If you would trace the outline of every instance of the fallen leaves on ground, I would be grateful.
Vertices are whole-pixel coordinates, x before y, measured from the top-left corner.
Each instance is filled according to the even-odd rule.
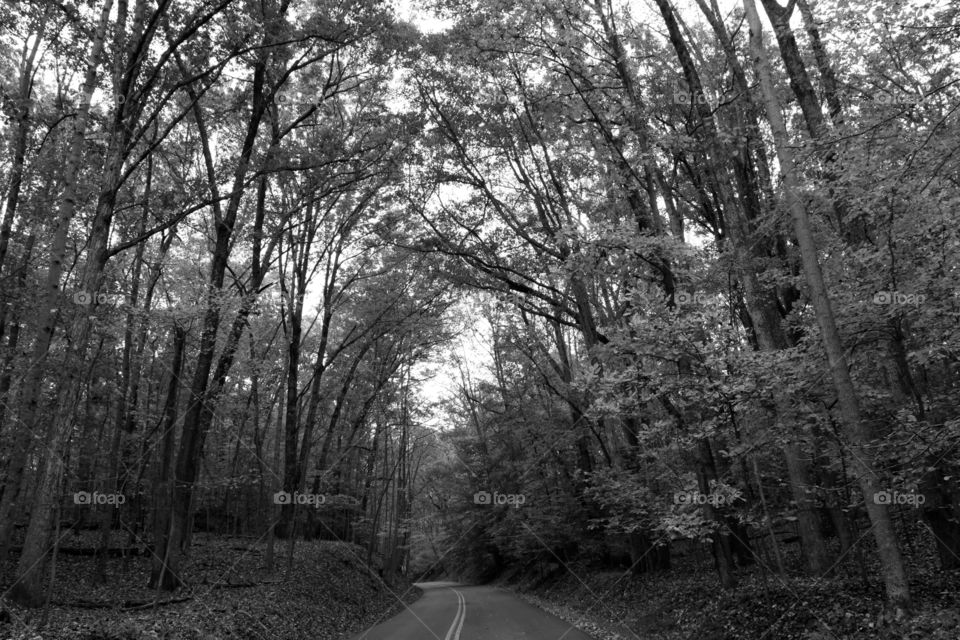
[[[408,583],[387,585],[379,578],[379,562],[366,563],[366,550],[356,545],[339,542],[296,542],[291,562],[286,541],[277,541],[275,570],[269,573],[264,566],[266,544],[249,539],[197,535],[182,572],[188,584],[172,594],[146,589],[150,568],[148,556],[108,559],[108,582],[101,585],[95,578],[95,560],[91,557],[63,555],[57,559],[57,582],[44,626],[44,609],[30,610],[3,603],[9,614],[9,622],[0,617],[0,638],[7,640],[318,640],[341,638],[369,626],[402,607],[400,600],[411,602],[421,594]],[[4,568],[4,575],[11,575],[12,557]]]
[[[926,565],[910,583],[915,615],[900,619],[883,608],[883,585],[874,581],[865,585],[859,575],[842,575],[821,580],[793,575],[783,578],[758,569],[742,572],[735,590],[721,591],[715,571],[709,566],[676,567],[668,573],[634,575],[572,566],[558,578],[511,585],[518,596],[574,625],[597,640],[756,640],[763,638],[782,640],[956,640],[960,635],[960,572],[943,572]]]

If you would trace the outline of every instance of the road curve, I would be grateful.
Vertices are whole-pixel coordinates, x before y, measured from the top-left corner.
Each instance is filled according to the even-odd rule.
[[[429,582],[416,584],[424,593],[421,598],[394,617],[355,636],[353,640],[561,640],[591,640],[591,638],[560,619],[537,608],[496,587],[466,586],[451,582]]]

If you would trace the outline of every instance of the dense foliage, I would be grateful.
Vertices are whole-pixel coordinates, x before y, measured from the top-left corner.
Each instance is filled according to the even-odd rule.
[[[142,547],[152,564],[143,582],[159,593],[189,587],[193,531],[250,536],[266,544],[264,565],[273,571],[275,540],[284,540],[289,563],[303,537],[355,542],[381,578],[446,572],[483,579],[581,566],[654,573],[707,548],[722,587],[732,590],[749,571],[826,577],[849,571],[876,581],[896,616],[916,607],[913,570],[960,569],[960,162],[959,7],[943,2],[768,0],[671,2],[436,0],[409,14],[378,0],[106,0],[76,4],[29,0],[0,8],[4,156],[0,162],[0,590],[17,605],[37,608],[56,585],[57,554],[71,532],[98,531],[90,550],[98,582],[111,581],[110,555]]]

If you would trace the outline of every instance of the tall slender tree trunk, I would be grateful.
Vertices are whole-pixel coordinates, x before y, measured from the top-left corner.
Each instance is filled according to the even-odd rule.
[[[761,350],[774,351],[787,348],[787,339],[782,329],[774,291],[762,289],[753,263],[763,258],[762,249],[753,239],[749,206],[741,206],[730,191],[728,173],[719,163],[725,155],[717,135],[717,126],[709,106],[695,99],[696,111],[703,126],[702,138],[711,154],[704,161],[723,203],[724,227],[728,233],[730,246],[757,345]],[[800,532],[809,569],[814,575],[821,575],[829,566],[829,559],[820,530],[814,503],[811,496],[808,466],[800,457],[799,446],[789,443],[784,449],[792,492],[797,503]],[[683,39],[672,8],[666,0],[657,0],[692,96],[705,96],[701,81]],[[796,427],[790,419],[791,409],[782,394],[775,390],[775,404],[779,419],[786,421],[788,439],[796,440]],[[723,43],[727,41],[722,24],[715,24],[714,28]],[[701,1],[701,8],[712,22],[717,21],[714,13]],[[740,77],[741,91],[747,87],[745,77],[741,68],[736,76]],[[745,116],[755,123],[751,101]],[[753,185],[749,180],[740,187],[751,194]],[[754,196],[754,209],[760,204],[759,196]]]
[[[776,418],[781,422],[788,440],[782,449],[786,463],[792,494],[797,507],[798,528],[808,569],[811,574],[818,576],[823,575],[832,565],[820,527],[818,512],[811,481],[810,464],[803,456],[800,444],[799,426],[793,418],[793,410],[787,397],[778,387],[772,390]],[[735,210],[729,217],[727,226],[739,279],[742,285],[744,299],[759,350],[772,353],[788,348],[788,339],[783,329],[776,303],[775,292],[771,289],[763,289],[752,264],[760,257],[748,250],[748,222]]]
[[[277,490],[282,489],[281,460],[283,433],[283,421],[285,396],[282,392],[285,387],[285,372],[281,378],[275,397],[279,399],[280,404],[277,410],[276,426],[272,464],[270,471],[272,477],[269,485]],[[279,511],[272,497],[268,508],[269,520],[267,535],[267,548],[265,556],[265,562],[267,570],[273,572],[275,565],[276,529],[279,519]],[[271,416],[268,416],[267,423],[265,430],[269,430]]]
[[[37,415],[45,361],[54,333],[68,229],[76,207],[77,183],[85,133],[89,117],[90,99],[94,92],[113,0],[105,0],[93,41],[82,90],[82,96],[74,124],[74,128],[63,176],[64,184],[57,226],[50,248],[51,258],[45,282],[45,293],[37,315],[38,334],[35,340],[30,366],[23,380],[20,419],[25,428],[20,430],[9,467],[7,488],[0,503],[0,547],[8,542],[12,525],[12,511],[21,489],[24,468],[35,430],[38,426]],[[43,600],[41,583],[52,525],[52,516],[62,473],[62,461],[60,457],[67,434],[64,429],[54,428],[46,442],[47,448],[54,455],[48,455],[36,493],[27,535],[17,568],[17,577],[10,593],[11,599],[28,606],[39,606]],[[74,409],[71,397],[63,397],[57,412]]]
[[[839,84],[817,24],[812,8],[807,0],[797,0],[797,6],[800,11],[805,30],[810,40],[810,44],[813,51],[820,77],[820,81],[824,96],[829,107],[829,115],[836,126],[843,124],[843,117],[842,104],[839,93]]]
[[[291,238],[290,249],[292,253],[291,261],[294,273],[290,290],[286,291],[288,318],[286,391],[287,399],[284,420],[284,459],[283,490],[293,496],[300,488],[299,468],[297,455],[299,428],[299,375],[302,333],[303,289],[304,283],[301,279],[300,263],[295,239]],[[292,540],[295,535],[297,508],[296,500],[292,500],[288,503],[282,506],[278,532],[280,537]]]
[[[186,330],[179,324],[174,324],[173,350],[169,381],[162,416],[162,428],[160,436],[161,455],[157,469],[157,490],[153,523],[153,554],[151,560],[151,575],[148,587],[169,590],[179,585],[181,581],[178,575],[166,569],[165,551],[168,547],[167,543],[171,521],[173,478],[172,473],[174,452],[176,439],[177,409],[187,335]]]
[[[711,544],[722,587],[728,589],[735,587],[737,583],[733,553],[733,546],[730,533],[726,526],[724,520],[713,505],[708,501],[703,504],[704,518],[718,524],[711,538]],[[697,471],[698,488],[701,494],[708,496],[714,491],[714,485],[718,479],[712,448],[707,438],[700,438],[696,445]]]
[[[208,430],[214,416],[213,409],[216,399],[210,391],[210,376],[213,366],[221,315],[220,302],[231,245],[231,240],[244,191],[243,187],[262,120],[266,112],[267,102],[264,92],[268,52],[262,51],[255,67],[253,83],[253,107],[241,147],[240,155],[233,177],[232,189],[225,213],[219,209],[219,197],[206,130],[198,105],[195,111],[214,202],[213,206],[216,218],[216,237],[210,270],[206,307],[195,369],[190,388],[188,408],[185,413],[183,431],[176,462],[173,504],[170,531],[161,554],[167,561],[167,570],[179,576],[179,564],[188,530],[194,485],[198,476],[200,456]],[[226,358],[221,357],[214,380],[225,379],[233,354],[225,352]]]
[[[799,244],[805,274],[831,373],[849,448],[873,530],[883,572],[888,602],[897,609],[907,609],[910,604],[910,594],[903,562],[889,509],[885,504],[879,504],[875,498],[884,488],[877,473],[870,447],[872,439],[871,430],[860,414],[859,398],[853,383],[821,269],[809,217],[800,199],[800,187],[780,105],[777,99],[768,60],[763,46],[761,22],[753,0],[743,0],[749,23],[751,51],[760,82],[761,91],[774,139],[784,185],[784,194],[793,220],[795,232]]]
[[[21,331],[21,322],[20,309],[12,300],[9,304],[11,310],[6,349],[3,358],[3,364],[0,370],[0,434],[2,434],[7,412],[10,408],[9,398],[13,376],[13,364],[15,359]],[[19,298],[24,290],[30,260],[34,247],[36,236],[32,234],[27,237],[24,243],[22,260],[16,274],[15,297]],[[0,558],[6,558],[4,540],[0,536]],[[5,309],[3,324],[5,325],[7,313]]]
[[[30,127],[33,83],[37,53],[43,40],[48,23],[46,11],[41,19],[32,48],[26,41],[24,45],[24,57],[18,84],[16,122],[16,133],[13,140],[9,185],[7,190],[4,215],[0,227],[0,274],[2,274],[14,220],[20,197],[24,173],[27,147],[31,126]],[[0,324],[0,331],[4,330]]]

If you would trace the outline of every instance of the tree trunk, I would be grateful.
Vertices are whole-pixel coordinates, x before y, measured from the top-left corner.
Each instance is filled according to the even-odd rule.
[[[731,589],[736,586],[735,565],[733,557],[733,547],[730,534],[726,524],[716,508],[708,501],[703,504],[704,518],[709,521],[716,522],[716,529],[711,536],[711,546],[719,575],[722,587],[726,589]],[[708,439],[700,438],[697,442],[696,447],[698,488],[702,495],[709,496],[713,491],[713,486],[718,478],[711,446]]]
[[[276,420],[277,424],[274,440],[274,447],[271,474],[273,478],[270,484],[277,490],[282,489],[282,484],[277,482],[281,477],[281,458],[283,434],[283,422],[279,417],[285,414],[284,408],[285,396],[281,391],[285,388],[284,376],[281,376],[280,385],[277,390],[276,395],[280,403]],[[272,572],[275,566],[276,527],[279,514],[275,500],[271,499],[268,510],[269,516],[269,524],[267,532],[267,548],[265,562],[268,571]],[[270,416],[268,417],[266,429],[269,429]]]
[[[177,574],[182,546],[188,530],[193,487],[198,475],[198,462],[213,415],[214,394],[208,391],[220,324],[220,296],[222,292],[233,232],[243,194],[243,188],[260,125],[266,111],[266,100],[264,93],[267,53],[262,52],[255,66],[253,85],[253,106],[234,175],[231,195],[225,213],[219,210],[219,190],[216,186],[209,146],[202,120],[197,110],[198,128],[202,128],[202,144],[209,175],[216,219],[216,237],[209,278],[209,288],[197,360],[192,381],[175,471],[175,482],[170,535],[166,539],[166,548],[159,554],[169,561],[168,569]],[[222,357],[214,379],[226,378],[225,368],[232,362],[232,354],[226,354],[227,358]]]
[[[85,132],[89,116],[90,100],[96,86],[97,74],[113,0],[105,0],[91,50],[84,81],[81,102],[75,120],[73,135],[63,175],[64,185],[57,227],[51,245],[51,257],[45,284],[46,292],[37,317],[38,332],[31,360],[33,364],[24,379],[20,420],[27,428],[22,430],[14,449],[7,486],[0,507],[0,546],[9,540],[13,501],[19,493],[33,431],[37,426],[38,403],[42,386],[43,366],[52,341],[60,291],[60,278],[62,271],[69,225],[76,207],[77,184]],[[55,427],[47,441],[48,450],[54,455],[48,455],[35,496],[28,532],[17,568],[17,578],[9,594],[13,600],[27,606],[37,607],[44,601],[41,586],[52,527],[52,519],[62,472],[61,453],[67,436],[65,429]],[[58,407],[58,416],[67,415],[60,412],[73,410],[74,399],[66,395]]]
[[[34,67],[38,50],[43,40],[48,23],[47,16],[49,12],[45,12],[34,41],[33,46],[25,57],[18,84],[16,118],[16,133],[13,139],[12,160],[4,216],[0,225],[0,275],[2,272],[9,245],[9,241],[21,191],[27,148],[29,139],[33,83],[35,72]],[[24,49],[25,54],[28,45],[25,40]],[[0,324],[0,331],[4,330]]]
[[[750,27],[750,42],[769,122],[772,130],[784,185],[785,197],[790,210],[814,309],[832,376],[838,404],[860,486],[873,529],[882,568],[888,602],[896,609],[909,609],[910,595],[903,562],[889,510],[885,504],[879,504],[875,498],[884,487],[879,481],[870,447],[872,436],[869,426],[861,417],[858,397],[851,378],[846,357],[824,281],[809,218],[798,195],[800,188],[783,118],[762,41],[761,23],[753,0],[743,0]]]
[[[744,215],[727,187],[730,181],[722,168],[710,169],[711,161],[707,158],[706,165],[721,196],[725,218],[725,225],[734,254],[734,259],[757,344],[762,350],[773,351],[786,348],[788,343],[782,329],[774,292],[763,290],[752,264],[763,257],[756,244],[752,244],[748,217]],[[819,527],[816,509],[809,493],[809,474],[806,464],[800,460],[797,445],[788,445],[784,450],[793,492],[797,502],[801,536],[804,541],[804,550],[810,570],[816,575],[822,574],[829,566],[829,558]],[[690,90],[694,96],[703,95],[703,88],[684,43],[670,5],[664,0],[656,0],[669,29],[672,42],[680,60]],[[697,99],[697,111],[703,126],[703,137],[715,162],[725,156],[716,135],[717,130],[710,107]],[[789,420],[791,409],[785,397],[775,391],[775,403],[780,420]],[[788,437],[793,438],[796,427],[788,424]]]
[[[758,490],[758,494],[761,505],[763,517],[766,525],[778,571],[783,578],[787,575],[779,545],[773,525],[771,517],[768,510],[762,479],[756,457],[752,457],[752,466]]]
[[[287,338],[286,407],[284,419],[284,455],[283,490],[292,496],[300,490],[300,469],[298,463],[299,407],[299,376],[302,330],[303,292],[305,272],[301,267],[295,240],[291,238],[291,245],[293,269],[293,278],[291,289],[284,292],[287,303],[287,312],[289,327]],[[295,520],[298,509],[296,501],[292,499],[288,503],[281,506],[281,515],[277,530],[278,536],[292,540],[295,534]],[[280,278],[282,288],[286,290],[283,273]]]
[[[820,529],[819,512],[816,503],[812,496],[814,489],[810,479],[808,465],[803,459],[800,445],[796,440],[783,447],[793,497],[797,507],[798,529],[801,540],[803,554],[810,574],[817,577],[822,576],[833,566]]]
[[[151,561],[151,576],[147,587],[170,591],[183,584],[178,572],[169,568],[169,558],[166,554],[170,533],[173,483],[172,468],[176,437],[177,415],[177,406],[182,373],[187,333],[181,325],[175,323],[174,330],[173,351],[169,382],[162,417],[162,429],[160,437],[161,455],[157,473],[155,507],[153,522],[153,553]]]
[[[0,374],[0,434],[2,434],[7,412],[10,408],[9,398],[12,381],[13,368],[21,331],[21,323],[20,310],[12,300],[8,307],[12,309],[7,336],[7,345]],[[36,236],[32,234],[27,237],[24,244],[22,260],[16,275],[16,284],[14,288],[14,299],[21,297],[24,290],[30,259],[32,254]],[[4,537],[0,535],[0,558],[6,558],[6,551],[4,543]],[[0,326],[6,325],[7,307],[5,307],[4,318]],[[4,486],[2,493],[6,491],[8,487]]]
[[[797,0],[797,5],[801,14],[805,30],[809,38],[820,76],[821,85],[829,108],[829,114],[835,125],[840,126],[843,121],[842,104],[839,96],[838,83],[835,72],[830,62],[826,47],[822,40],[812,9],[806,0]]]

